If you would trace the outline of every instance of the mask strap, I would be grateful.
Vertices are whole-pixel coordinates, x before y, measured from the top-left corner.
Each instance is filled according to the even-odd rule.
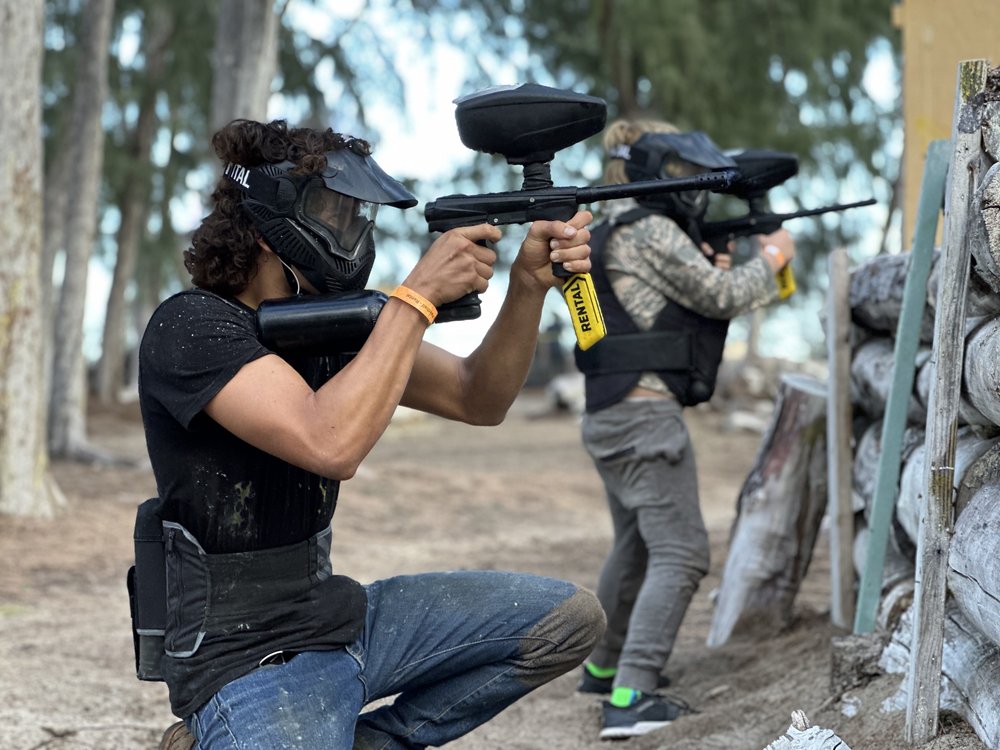
[[[275,254],[284,269],[286,277],[290,287],[293,279],[296,287],[295,294],[297,297],[301,292],[301,286],[299,280],[290,267],[281,257]]]

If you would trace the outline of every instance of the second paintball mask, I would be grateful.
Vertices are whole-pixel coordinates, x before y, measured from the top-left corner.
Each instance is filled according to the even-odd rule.
[[[363,289],[367,283],[375,257],[373,230],[379,204],[408,209],[418,201],[403,185],[383,171],[367,152],[364,142],[353,140],[342,148],[326,153],[326,166],[320,172],[302,175],[291,173],[296,165],[290,161],[248,168],[237,164],[227,164],[224,174],[244,191],[246,196],[242,205],[263,238],[279,257],[297,268],[319,292],[336,294]]]
[[[679,133],[646,133],[632,145],[613,148],[609,156],[624,159],[626,176],[633,182],[645,180],[691,176],[709,170],[732,168],[737,166],[736,162],[720,150],[707,134],[697,131]],[[699,220],[704,214],[708,205],[709,193],[705,190],[694,190],[653,195],[639,199],[640,203],[661,212],[682,223]]]

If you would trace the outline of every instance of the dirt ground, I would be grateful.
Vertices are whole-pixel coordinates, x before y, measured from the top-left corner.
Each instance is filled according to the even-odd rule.
[[[163,729],[171,723],[164,685],[136,681],[124,577],[132,556],[131,539],[135,505],[155,492],[135,407],[93,414],[90,427],[92,441],[138,462],[135,467],[104,468],[61,463],[52,467],[70,505],[57,521],[0,519],[0,750],[155,748]],[[610,527],[597,475],[580,445],[577,417],[551,408],[541,392],[526,392],[500,428],[472,428],[431,418],[400,415],[356,477],[344,486],[334,526],[334,568],[363,581],[398,573],[457,568],[502,568],[560,576],[592,588],[610,540]],[[653,734],[627,741],[627,750],[761,750],[787,729],[793,709],[803,709],[813,723],[833,730],[854,750],[902,749],[903,713],[881,713],[880,704],[897,690],[900,678],[884,676],[844,697],[830,693],[830,641],[838,632],[828,621],[829,590],[826,537],[821,537],[808,577],[798,597],[795,622],[789,631],[764,641],[735,640],[716,650],[704,646],[711,615],[710,592],[718,585],[737,494],[757,451],[759,433],[724,430],[725,414],[700,408],[687,414],[698,455],[702,500],[713,548],[712,569],[695,598],[666,671],[673,681],[668,691],[684,698],[699,711]],[[568,674],[541,688],[478,730],[449,746],[461,750],[586,750],[610,745],[598,741],[600,702],[575,695],[576,674]],[[941,735],[926,747],[933,750],[985,747],[962,720],[944,714]]]

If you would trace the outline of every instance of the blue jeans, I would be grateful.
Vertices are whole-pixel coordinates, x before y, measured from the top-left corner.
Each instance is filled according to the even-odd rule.
[[[227,685],[186,721],[201,750],[311,750],[388,749],[439,746],[471,731],[535,688],[576,667],[594,647],[606,623],[596,596],[567,582],[532,575],[498,572],[465,571],[393,577],[367,585],[368,608],[362,637],[344,649],[300,653],[281,665],[260,667]],[[395,695],[395,701],[361,714],[367,703]]]

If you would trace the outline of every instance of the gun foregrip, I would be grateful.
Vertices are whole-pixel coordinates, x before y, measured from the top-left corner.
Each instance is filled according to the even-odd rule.
[[[794,274],[790,263],[788,263],[776,273],[776,278],[779,294],[779,299],[784,300],[791,296],[797,289]]]

